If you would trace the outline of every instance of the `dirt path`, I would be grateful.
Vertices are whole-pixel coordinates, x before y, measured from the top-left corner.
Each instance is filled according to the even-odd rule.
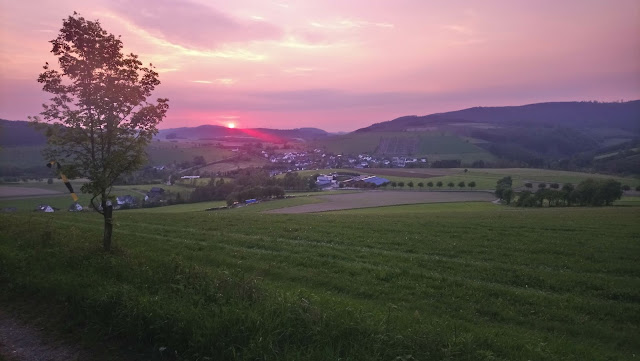
[[[356,193],[327,195],[318,196],[324,203],[309,204],[267,211],[267,213],[289,213],[287,214],[321,212],[328,211],[348,209],[386,206],[408,204],[431,203],[457,202],[478,201],[493,201],[496,197],[491,193],[487,192],[467,191],[431,192],[386,191],[368,191]]]
[[[57,341],[45,334],[42,330],[27,324],[19,320],[14,316],[1,309],[0,310],[0,356],[4,357],[7,361],[62,361],[85,360],[93,360],[92,356],[80,348]]]

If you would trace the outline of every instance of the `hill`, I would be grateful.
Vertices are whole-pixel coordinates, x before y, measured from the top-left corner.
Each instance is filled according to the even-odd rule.
[[[357,130],[357,132],[374,131],[403,131],[412,130],[412,128],[447,124],[455,126],[459,122],[477,124],[464,124],[481,129],[482,123],[494,125],[546,125],[585,129],[598,128],[615,128],[634,133],[640,132],[640,100],[620,103],[584,102],[555,102],[541,103],[518,106],[488,107],[475,107],[461,110],[422,116],[405,116],[389,121],[374,124],[368,127]]]
[[[235,129],[214,125],[203,125],[196,127],[186,127],[166,129],[160,130],[156,138],[163,140],[168,139],[184,139],[195,140],[225,138],[237,138],[261,140],[261,141],[281,143],[292,140],[306,140],[319,139],[331,135],[322,129],[314,128],[301,128],[284,130],[264,128],[242,129]],[[9,147],[22,146],[43,145],[47,142],[45,136],[40,132],[31,127],[27,121],[13,121],[0,119],[0,146]]]
[[[215,125],[204,125],[196,127],[186,127],[166,129],[161,130],[156,137],[160,139],[185,139],[196,140],[230,138],[254,139],[264,141],[276,143],[282,143],[290,140],[299,139],[308,140],[322,138],[330,135],[326,131],[315,128],[302,128],[285,130],[262,128],[241,129],[231,128]]]
[[[27,121],[12,121],[0,119],[0,146],[21,146],[40,145],[45,144],[46,140],[45,136],[31,127]]]
[[[380,152],[388,144],[401,141],[398,134],[405,138],[413,136],[422,137],[426,133],[457,137],[461,141],[472,143],[499,159],[514,162],[518,165],[539,167],[550,166],[566,169],[592,167],[598,170],[622,173],[640,173],[638,145],[640,141],[640,100],[619,103],[573,102],[543,103],[518,106],[492,107],[478,107],[423,116],[405,116],[389,121],[374,124],[351,133],[350,137],[378,138],[376,146],[370,147],[369,152]],[[416,149],[425,149],[430,139],[418,141]],[[458,159],[463,159],[462,155],[448,154]]]

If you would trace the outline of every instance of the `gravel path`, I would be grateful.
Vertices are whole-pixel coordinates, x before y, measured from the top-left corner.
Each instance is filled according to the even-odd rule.
[[[496,197],[491,193],[487,192],[467,191],[422,192],[400,191],[366,191],[357,193],[344,194],[322,195],[317,197],[323,200],[323,203],[309,204],[267,211],[267,213],[285,213],[289,214],[302,213],[308,213],[349,209],[408,204],[431,203],[459,202],[476,201],[493,201]]]

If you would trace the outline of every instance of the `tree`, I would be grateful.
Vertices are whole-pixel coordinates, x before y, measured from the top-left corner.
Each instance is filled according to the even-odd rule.
[[[465,187],[465,183],[464,181],[460,181],[458,184],[458,187],[463,188]]]
[[[414,186],[414,185],[413,181],[410,181],[407,183],[408,187],[413,188]]]
[[[545,189],[546,187],[546,183],[539,183],[538,186],[539,189]]]
[[[455,186],[454,182],[449,182],[447,185],[448,187],[453,188]]]
[[[513,190],[511,188],[507,188],[503,191],[502,195],[502,199],[507,202],[505,203],[508,205],[509,205],[513,198],[514,194]]]
[[[532,183],[528,182],[523,185],[528,189],[531,189],[533,187]]]
[[[550,183],[550,188],[558,190],[556,189],[559,189],[559,184],[557,183],[552,183],[551,185]]]
[[[472,190],[475,186],[476,188],[476,182],[474,181],[472,181],[468,183],[468,187],[472,188]]]
[[[427,184],[428,187],[431,188],[435,185],[434,184],[432,181],[429,181]]]
[[[398,187],[404,187],[404,185],[405,185],[403,181],[401,181],[397,183]]]
[[[628,185],[623,185],[622,188],[623,191],[630,191],[631,189],[632,188]]]
[[[417,184],[419,188],[420,186],[421,190],[424,186],[424,183],[423,182],[420,182],[418,183]]]
[[[495,195],[502,200],[506,199],[503,194],[506,190],[511,190],[513,181],[512,180],[511,176],[507,176],[502,178],[496,182],[496,188]],[[513,196],[513,193],[511,192],[511,196]]]
[[[165,116],[168,109],[168,99],[159,98],[155,104],[146,101],[160,81],[152,65],[145,67],[135,54],[123,55],[123,41],[103,29],[98,21],[89,21],[75,13],[63,21],[63,26],[57,37],[51,41],[53,54],[58,58],[59,70],[52,69],[47,62],[44,67],[44,72],[39,75],[38,82],[43,84],[43,90],[53,94],[50,103],[43,105],[42,117],[29,117],[39,127],[45,122],[55,123],[46,132],[48,145],[44,153],[48,160],[56,160],[63,164],[64,174],[83,177],[89,181],[81,187],[82,192],[92,194],[91,205],[104,217],[103,248],[110,251],[113,224],[111,198],[112,185],[118,178],[139,168],[145,161],[144,149],[157,132],[157,126]],[[97,198],[100,205],[94,204]]]
[[[438,181],[436,184],[437,187],[442,187],[443,186],[443,182],[442,181]]]
[[[392,180],[391,185],[393,188],[397,187],[397,184],[394,180],[393,182]]]

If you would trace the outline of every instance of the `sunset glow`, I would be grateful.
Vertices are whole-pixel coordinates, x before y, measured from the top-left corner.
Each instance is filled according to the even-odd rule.
[[[170,110],[161,128],[231,123],[223,117],[233,113],[244,128],[257,127],[282,128],[317,127],[332,131],[348,131],[404,115],[420,115],[475,106],[514,105],[548,101],[581,100],[619,101],[640,98],[640,4],[637,0],[601,1],[509,1],[505,0],[432,2],[417,0],[388,1],[378,0],[279,2],[244,0],[143,0],[135,2],[105,0],[17,1],[0,0],[0,118],[23,120],[42,111],[41,104],[49,99],[36,80],[45,62],[56,64],[49,41],[55,37],[63,19],[76,11],[88,19],[99,19],[104,29],[122,38],[126,52],[136,53],[145,64],[153,63],[160,75],[161,84],[153,96],[170,98]]]
[[[235,123],[231,122],[229,122],[228,124],[227,122],[227,127],[231,129],[235,128],[236,127]]]

